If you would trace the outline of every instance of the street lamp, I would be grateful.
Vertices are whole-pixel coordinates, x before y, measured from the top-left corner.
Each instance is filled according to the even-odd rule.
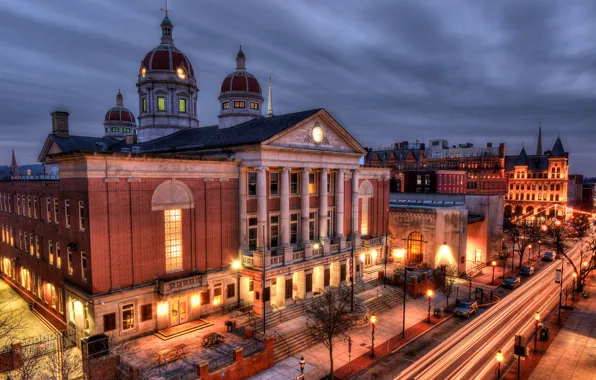
[[[501,364],[503,360],[503,355],[501,350],[500,349],[497,353],[496,358],[498,365],[498,380],[502,379],[501,378]]]
[[[529,244],[528,247],[529,251],[530,249],[529,255],[531,258],[532,254],[532,244]]]
[[[496,261],[493,260],[491,263],[492,267],[492,280],[491,284],[494,285],[494,278],[495,272],[495,268],[497,264]]]
[[[535,334],[534,350],[536,353],[537,349],[537,344],[538,328],[540,317],[540,313],[537,311],[535,315],[535,327],[536,325]]]
[[[432,290],[429,289],[427,292],[428,300],[428,323],[431,323],[431,301],[433,293]]]
[[[304,372],[304,370],[306,362],[303,356],[302,356],[299,361],[300,365],[301,374],[305,373]]]
[[[540,259],[541,247],[542,240],[538,240],[538,249],[537,256],[538,254],[538,259]]]
[[[372,339],[371,352],[371,356],[374,357],[375,357],[374,348],[374,334],[375,332],[376,316],[374,312],[373,314],[370,318],[370,320],[372,328]]]
[[[403,297],[403,305],[402,312],[403,316],[402,335],[402,339],[405,339],[405,329],[406,309],[407,288],[407,272],[408,268],[404,263],[404,276]]]
[[[239,271],[241,266],[240,261],[236,260],[232,262],[232,268],[236,270],[237,272],[237,308],[240,308],[240,273]]]

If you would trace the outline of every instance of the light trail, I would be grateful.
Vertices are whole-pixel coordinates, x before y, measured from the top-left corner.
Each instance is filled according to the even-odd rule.
[[[402,372],[396,379],[470,379],[481,378],[488,374],[487,367],[495,364],[494,354],[500,349],[507,353],[504,349],[513,345],[514,336],[526,327],[536,311],[544,309],[553,299],[559,295],[560,284],[554,282],[554,272],[561,264],[557,260],[553,265],[547,266],[539,273],[527,281],[513,293],[465,326]],[[578,251],[579,243],[568,252],[568,256],[575,261],[579,256]],[[570,271],[565,271],[566,275],[563,281],[571,278]]]

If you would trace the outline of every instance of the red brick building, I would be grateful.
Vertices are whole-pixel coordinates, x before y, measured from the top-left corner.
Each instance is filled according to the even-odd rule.
[[[155,55],[172,54],[175,60],[149,60],[140,69],[138,81],[140,112],[139,140],[131,123],[134,117],[123,105],[122,95],[117,96],[117,107],[109,109],[103,138],[72,135],[67,112],[52,113],[52,131],[38,155],[48,174],[42,177],[18,177],[0,183],[2,242],[0,246],[0,274],[58,328],[74,327],[78,339],[105,331],[120,339],[128,339],[204,317],[225,307],[250,306],[258,313],[315,296],[325,289],[351,283],[350,268],[354,268],[353,276],[362,276],[362,266],[372,266],[383,257],[386,238],[385,224],[389,200],[389,169],[358,165],[366,150],[323,108],[275,116],[270,101],[266,118],[260,112],[263,99],[258,81],[246,71],[244,51],[237,53],[237,70],[224,79],[219,99],[222,103],[219,126],[195,127],[196,101],[192,66],[173,45],[171,23],[167,17],[162,24],[162,44],[149,54]],[[149,85],[173,82],[162,91]],[[351,252],[364,260],[350,263]],[[191,92],[180,92],[188,81]]]

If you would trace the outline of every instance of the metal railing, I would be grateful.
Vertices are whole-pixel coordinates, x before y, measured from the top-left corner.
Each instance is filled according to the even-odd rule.
[[[278,338],[285,344],[286,350],[285,354],[288,355],[289,355],[291,349],[290,346],[284,338],[276,331],[274,333],[274,340],[276,344],[278,341],[277,337]]]
[[[294,297],[295,303],[296,305],[299,302],[302,306],[304,312],[305,310],[305,304],[304,302],[300,297],[296,296]]]
[[[275,308],[279,314],[279,320],[281,324],[282,321],[282,315],[281,311],[276,305],[272,303],[271,305],[273,309],[274,308]]]

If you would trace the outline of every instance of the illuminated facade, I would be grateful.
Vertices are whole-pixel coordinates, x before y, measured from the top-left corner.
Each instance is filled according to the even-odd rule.
[[[536,155],[528,155],[523,147],[519,156],[506,156],[506,169],[508,180],[508,192],[505,198],[505,215],[515,217],[540,218],[565,215],[568,192],[568,154],[564,149],[560,137],[557,138],[552,150],[543,153],[540,148],[541,141]]]

